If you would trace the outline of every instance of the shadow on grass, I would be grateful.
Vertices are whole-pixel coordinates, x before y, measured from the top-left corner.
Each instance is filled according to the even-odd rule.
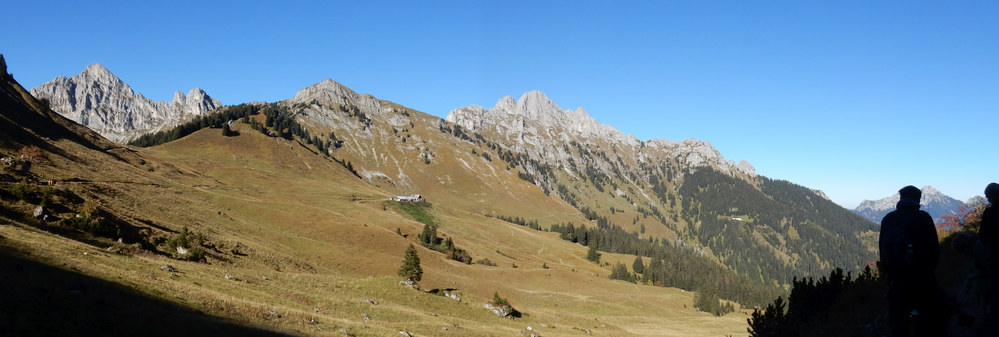
[[[287,334],[242,325],[147,296],[124,286],[71,271],[54,267],[28,259],[9,247],[0,246],[0,325],[0,335],[11,336],[287,336]]]

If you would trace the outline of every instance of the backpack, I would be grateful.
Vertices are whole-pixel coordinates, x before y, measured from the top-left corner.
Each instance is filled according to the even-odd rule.
[[[919,269],[924,263],[922,256],[927,255],[921,250],[925,250],[925,247],[920,247],[914,241],[911,234],[907,230],[910,222],[915,219],[914,214],[899,215],[899,220],[887,229],[885,235],[887,240],[888,260],[885,262],[889,268],[897,272],[911,272]]]

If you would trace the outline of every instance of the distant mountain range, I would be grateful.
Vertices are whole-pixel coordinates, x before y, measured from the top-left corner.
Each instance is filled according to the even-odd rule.
[[[94,62],[82,72],[69,78],[62,76],[31,89],[30,93],[37,98],[47,100],[53,110],[76,122],[89,127],[111,141],[125,143],[141,134],[159,131],[176,125],[193,117],[221,107],[221,103],[199,88],[191,89],[186,95],[179,91],[175,92],[172,102],[155,101],[133,91],[131,87],[100,64]]]
[[[926,211],[933,217],[935,222],[940,223],[940,219],[945,215],[952,214],[960,209],[965,203],[941,193],[940,191],[930,186],[921,187],[922,195],[920,202],[922,210]],[[875,223],[879,223],[885,215],[894,210],[899,199],[899,195],[896,193],[892,195],[878,200],[864,200],[852,211]]]

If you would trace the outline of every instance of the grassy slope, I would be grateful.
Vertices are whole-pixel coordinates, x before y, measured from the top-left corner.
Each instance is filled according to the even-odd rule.
[[[469,251],[475,259],[488,258],[499,266],[463,265],[424,248],[419,250],[425,272],[422,288],[457,288],[463,299],[461,303],[398,286],[396,274],[405,247],[423,226],[384,204],[388,194],[357,179],[334,163],[316,156],[292,142],[265,137],[242,126],[242,136],[223,139],[217,130],[204,130],[174,143],[138,152],[148,163],[138,168],[117,161],[97,172],[68,168],[73,165],[55,160],[53,166],[36,169],[55,177],[86,176],[95,198],[104,198],[103,204],[128,222],[152,228],[153,235],[167,237],[184,226],[197,233],[203,233],[214,250],[209,250],[209,263],[190,263],[148,253],[125,256],[108,253],[100,248],[21,226],[0,225],[2,244],[31,254],[31,258],[132,287],[156,298],[256,326],[311,335],[337,335],[340,327],[358,335],[392,335],[401,329],[420,335],[505,335],[544,323],[556,328],[543,334],[584,335],[583,328],[604,335],[745,335],[745,315],[740,313],[718,318],[691,309],[691,294],[672,289],[636,285],[607,279],[608,270],[584,260],[586,248],[559,240],[556,235],[513,225],[437,201],[434,212],[443,235],[452,236],[457,246]],[[497,291],[528,316],[518,320],[500,319],[481,307]],[[604,254],[604,261],[630,263],[633,257]],[[180,271],[174,276],[158,268],[168,263]],[[374,299],[378,305],[366,304],[363,299]],[[394,234],[399,228],[408,238]],[[360,313],[371,315],[367,323]],[[228,273],[237,280],[223,278]]]

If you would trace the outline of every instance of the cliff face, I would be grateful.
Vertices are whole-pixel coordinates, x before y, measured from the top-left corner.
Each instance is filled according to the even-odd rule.
[[[208,95],[201,88],[194,88],[186,95],[177,91],[172,102],[155,101],[133,92],[132,88],[100,64],[95,63],[89,66],[80,74],[70,77],[60,77],[30,90],[31,94],[40,99],[47,99],[51,109],[70,119],[88,127],[114,142],[125,143],[145,133],[159,131],[176,125],[183,121],[221,107],[221,103]]]

